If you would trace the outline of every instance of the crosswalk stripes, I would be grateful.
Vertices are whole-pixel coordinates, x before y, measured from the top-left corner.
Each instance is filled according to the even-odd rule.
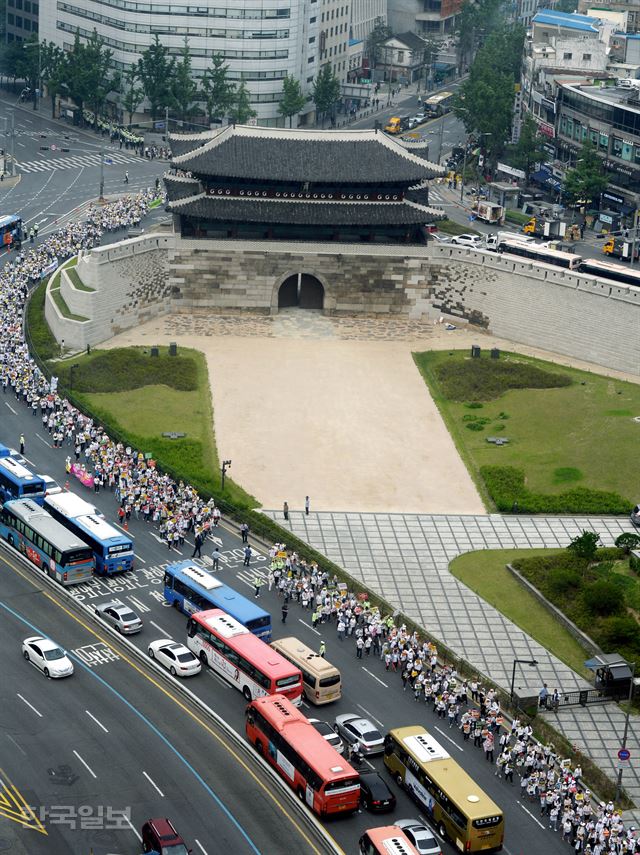
[[[20,171],[28,173],[43,172],[55,170],[76,168],[99,165],[101,158],[100,154],[95,154],[71,156],[48,160],[23,162],[18,164]],[[105,165],[132,163],[138,162],[140,158],[136,156],[122,153],[109,152],[105,154]]]

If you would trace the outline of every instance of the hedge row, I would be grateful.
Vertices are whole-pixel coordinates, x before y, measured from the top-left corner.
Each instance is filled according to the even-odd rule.
[[[600,514],[626,515],[633,503],[616,493],[583,487],[579,487],[557,494],[545,494],[532,492],[526,487],[524,471],[520,468],[509,466],[481,466],[480,472],[488,491],[498,510],[503,513],[560,514]]]

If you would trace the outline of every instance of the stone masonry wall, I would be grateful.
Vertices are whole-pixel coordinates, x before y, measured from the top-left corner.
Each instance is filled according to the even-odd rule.
[[[369,245],[183,240],[174,235],[159,236],[149,235],[91,251],[80,259],[77,269],[82,281],[95,292],[78,291],[63,272],[60,289],[71,312],[89,318],[85,323],[63,318],[49,296],[46,303],[46,316],[58,340],[78,349],[101,341],[167,311],[189,311],[200,308],[222,311],[252,310],[267,313],[277,312],[279,286],[291,275],[299,273],[315,275],[325,288],[324,310],[328,314],[402,314],[415,319],[445,317],[467,321],[504,338],[623,371],[640,373],[640,290],[559,269],[489,252],[442,244],[417,247]]]

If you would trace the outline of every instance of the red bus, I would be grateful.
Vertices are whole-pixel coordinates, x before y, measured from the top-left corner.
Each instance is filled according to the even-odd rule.
[[[300,670],[260,639],[242,624],[220,609],[210,609],[194,613],[187,623],[187,646],[199,658],[203,665],[208,666],[242,692],[247,700],[274,694],[283,695],[296,705],[301,704],[302,692],[302,676]]]
[[[246,710],[246,736],[256,749],[278,772],[314,812],[322,816],[341,813],[349,813],[358,809],[360,797],[359,775],[316,729],[303,714],[284,698],[277,696],[261,697],[249,704]]]
[[[398,826],[387,826],[368,829],[359,840],[359,852],[363,855],[419,855],[418,851]]]

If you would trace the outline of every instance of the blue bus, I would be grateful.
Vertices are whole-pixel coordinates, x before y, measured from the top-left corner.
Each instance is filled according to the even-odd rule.
[[[272,631],[270,614],[259,607],[251,600],[243,596],[200,567],[187,560],[170,565],[165,569],[164,582],[164,597],[166,602],[176,607],[188,615],[201,611],[215,608],[223,610],[264,641],[270,642]]]
[[[97,574],[108,575],[132,570],[134,562],[134,550],[132,538],[109,524],[93,505],[70,491],[46,496],[44,506],[51,516],[90,546],[94,554]]]
[[[54,519],[39,505],[29,499],[7,501],[0,509],[0,536],[23,554],[37,567],[64,586],[82,583],[92,579],[95,564],[91,548]]]
[[[22,220],[20,216],[14,214],[0,217],[0,243],[3,247],[7,246],[20,247],[24,235],[23,231]]]
[[[39,504],[43,503],[46,492],[46,484],[40,476],[34,474],[25,466],[12,456],[0,456],[0,504],[11,500],[26,499],[31,499]]]

